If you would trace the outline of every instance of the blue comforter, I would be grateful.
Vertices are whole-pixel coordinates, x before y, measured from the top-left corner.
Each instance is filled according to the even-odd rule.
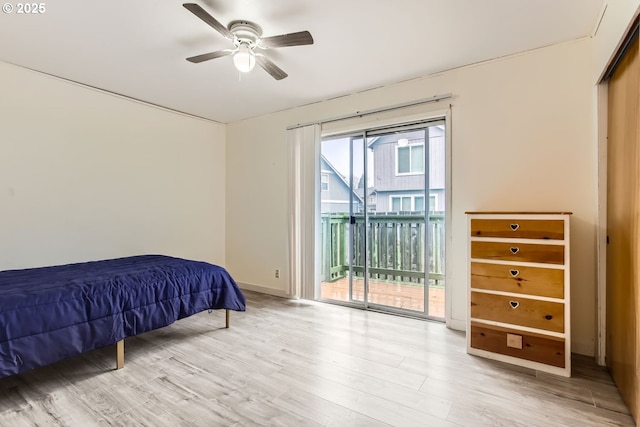
[[[208,309],[245,310],[245,297],[224,268],[207,263],[157,255],[146,255],[108,260],[21,270],[0,271],[0,378],[77,355],[90,350],[113,344],[125,338],[168,325],[177,320]]]

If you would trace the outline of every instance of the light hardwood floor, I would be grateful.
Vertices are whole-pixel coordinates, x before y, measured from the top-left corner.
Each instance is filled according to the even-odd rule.
[[[59,363],[0,380],[0,426],[236,426],[414,426],[630,426],[634,424],[607,372],[587,357],[574,356],[573,378],[562,378],[466,355],[464,334],[446,329],[442,324],[311,302],[289,300],[247,292],[248,311],[231,315],[231,329],[224,329],[224,312],[201,313],[167,327],[125,340],[125,369],[114,370],[116,347],[101,349]]]

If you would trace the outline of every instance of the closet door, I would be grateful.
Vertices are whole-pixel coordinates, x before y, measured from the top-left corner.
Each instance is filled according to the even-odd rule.
[[[640,70],[640,56],[638,38],[633,44],[614,72],[609,82],[608,150],[607,253],[607,307],[606,362],[619,389],[635,419],[639,420],[640,380],[639,351],[640,319],[640,168],[639,126]]]

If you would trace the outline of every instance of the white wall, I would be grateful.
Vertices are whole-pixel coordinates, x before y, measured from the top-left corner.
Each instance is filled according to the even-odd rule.
[[[177,114],[76,85],[0,62],[0,269],[20,268],[149,253],[158,253],[204,260],[225,264],[225,213],[223,208],[225,188],[225,126]]]
[[[287,164],[286,127],[294,125],[411,101],[452,92],[452,238],[448,261],[451,273],[447,280],[452,302],[452,326],[464,327],[467,303],[466,223],[465,210],[492,210],[572,211],[572,311],[573,351],[593,355],[596,329],[595,298],[596,151],[593,122],[592,39],[584,39],[365,92],[232,124],[227,126],[227,267],[240,283],[275,294],[285,294],[288,280],[287,221]],[[281,268],[281,279],[275,279],[272,272],[277,268]]]

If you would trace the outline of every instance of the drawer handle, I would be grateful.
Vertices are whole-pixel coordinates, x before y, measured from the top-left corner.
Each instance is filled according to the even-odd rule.
[[[543,317],[547,320],[552,320],[553,316],[551,315],[546,315]]]
[[[511,253],[515,255],[516,254],[519,252],[519,248],[517,247],[510,247],[510,249]]]
[[[520,271],[516,269],[510,269],[509,272],[511,275],[511,276],[515,278],[516,277],[519,275]]]
[[[519,224],[515,223],[516,224],[510,224],[510,227],[514,232],[518,230],[519,228]]]
[[[509,305],[510,305],[512,309],[514,309],[518,308],[519,304],[519,302],[517,301],[511,300],[510,302],[509,300]]]

